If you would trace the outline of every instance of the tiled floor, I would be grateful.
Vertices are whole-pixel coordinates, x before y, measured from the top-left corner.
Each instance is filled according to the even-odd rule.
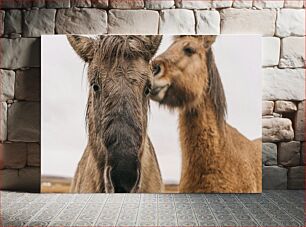
[[[96,226],[171,226],[304,226],[304,191],[265,191],[264,193],[255,195],[241,194],[222,194],[224,195],[216,194],[33,194],[1,192],[1,205],[3,221],[5,226]]]

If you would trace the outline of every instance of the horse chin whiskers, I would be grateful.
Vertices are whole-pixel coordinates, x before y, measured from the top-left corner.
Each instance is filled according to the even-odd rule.
[[[115,191],[114,187],[111,180],[111,170],[112,170],[111,166],[106,166],[104,170],[104,174],[103,178],[104,176],[105,188],[105,192],[108,193],[114,193]]]
[[[134,186],[130,192],[133,193],[140,192],[141,190],[141,176],[140,167],[137,169],[138,177]]]

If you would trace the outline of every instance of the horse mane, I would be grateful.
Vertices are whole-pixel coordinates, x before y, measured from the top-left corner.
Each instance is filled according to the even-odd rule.
[[[152,56],[145,46],[148,38],[144,36],[128,35],[112,36],[106,35],[104,36],[100,36],[98,42],[97,50],[100,55],[102,61],[105,61],[113,65],[117,65],[120,60],[125,59],[134,59],[140,57],[144,58],[149,61]]]
[[[215,62],[215,58],[211,47],[207,50],[206,57],[206,62],[208,69],[208,75],[209,79],[208,86],[208,94],[212,102],[215,109],[215,112],[217,116],[217,119],[219,126],[223,125],[227,112],[227,106],[226,99],[220,75]]]

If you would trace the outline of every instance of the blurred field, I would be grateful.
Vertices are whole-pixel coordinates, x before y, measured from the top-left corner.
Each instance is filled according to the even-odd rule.
[[[69,192],[69,190],[72,178],[59,177],[51,176],[42,176],[41,179],[41,192],[44,193],[65,193]]]
[[[41,192],[44,193],[69,193],[69,190],[72,178],[61,177],[51,176],[42,176],[41,181]],[[165,187],[165,192],[163,193],[177,193],[178,189],[178,186],[174,184],[166,184]]]

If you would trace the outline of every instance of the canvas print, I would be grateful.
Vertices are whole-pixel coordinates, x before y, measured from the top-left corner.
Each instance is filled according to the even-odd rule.
[[[42,37],[42,169],[41,192],[101,193],[260,193],[262,188],[261,113],[261,37],[253,35],[236,36],[188,35],[51,35]]]

